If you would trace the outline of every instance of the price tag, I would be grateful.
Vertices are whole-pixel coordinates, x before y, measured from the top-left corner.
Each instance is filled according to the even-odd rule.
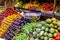
[[[40,18],[41,14],[42,13],[34,13],[26,12],[25,14],[24,12],[24,17],[30,19],[34,17],[36,17]]]
[[[41,16],[41,13],[24,13],[25,16]]]

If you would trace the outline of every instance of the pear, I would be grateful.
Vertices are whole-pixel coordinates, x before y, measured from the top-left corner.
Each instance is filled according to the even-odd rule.
[[[50,32],[48,35],[49,37],[53,37],[53,36]]]
[[[44,30],[45,30],[45,27],[43,25],[41,29]]]
[[[53,25],[54,23],[56,26],[57,22],[58,21],[53,21]]]
[[[54,33],[55,31],[52,27],[50,30],[51,33]]]
[[[37,34],[38,39],[40,36],[40,34]]]
[[[49,34],[46,32],[45,31],[44,36],[47,36]]]
[[[57,33],[54,33],[54,37],[58,36],[57,35]]]
[[[44,38],[44,36],[41,36],[40,39],[43,40]]]
[[[55,33],[58,33],[58,31],[59,30],[55,29]]]
[[[36,36],[37,34],[36,30],[35,32],[34,30],[33,35]]]
[[[57,19],[56,18],[52,18],[52,21],[57,21]]]
[[[58,27],[58,31],[60,32],[60,27]]]
[[[34,40],[34,38],[30,38],[30,40]]]
[[[48,37],[44,37],[44,40],[48,40]]]
[[[51,19],[47,19],[46,21],[47,23],[51,23],[53,21]]]
[[[57,28],[57,26],[53,26],[56,28]]]
[[[54,28],[55,26],[52,24],[50,24],[50,27]]]
[[[48,32],[49,30],[49,28],[46,28],[45,31]]]
[[[60,27],[60,21],[58,21],[57,26]]]

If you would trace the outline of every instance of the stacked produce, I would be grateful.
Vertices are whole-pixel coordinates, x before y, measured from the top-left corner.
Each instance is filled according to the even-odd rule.
[[[1,38],[7,30],[8,27],[9,29],[9,27],[12,23],[13,21],[20,17],[22,17],[18,14],[14,14],[12,15],[11,15],[5,18],[2,23],[0,27],[0,32],[1,30],[0,35]]]
[[[41,6],[40,3],[39,3],[36,1],[35,1],[31,3],[31,2],[25,4],[24,5],[22,1],[18,2],[15,6],[16,7],[24,8],[34,10],[34,9],[39,10],[41,10]]]
[[[51,38],[51,40],[60,40],[60,34],[59,32],[56,36],[56,38]]]
[[[35,1],[31,3],[29,3],[24,5],[23,8],[31,9],[32,10],[36,9],[37,10],[41,10],[42,8],[39,2]]]
[[[51,38],[55,38],[58,32],[60,32],[60,21],[54,18],[50,19],[48,19],[45,21],[38,22],[28,23],[24,26],[21,28],[21,32],[13,38],[15,39],[13,40],[22,40],[21,36],[20,33],[23,33],[24,36],[22,36],[26,38],[23,39],[24,40],[26,39],[31,40],[51,40]],[[26,35],[28,38],[25,37],[25,34]]]
[[[4,7],[1,6],[0,8],[0,12],[1,14],[4,10]]]
[[[1,22],[5,19],[4,18],[10,15],[17,14],[18,14],[16,11],[11,8],[7,8],[4,12],[0,14],[0,24],[1,26]]]
[[[11,26],[9,26],[9,28],[5,35],[2,37],[5,38],[7,40],[12,40],[12,39],[20,30],[21,26],[23,26],[26,22],[24,18],[19,18],[13,22]]]
[[[60,40],[60,33],[58,33],[55,39],[56,40]]]
[[[13,40],[29,40],[28,34],[27,36],[25,33],[21,33],[19,34],[14,37],[15,39]]]
[[[50,3],[45,3],[43,6],[43,10],[48,11],[52,11],[54,6],[54,4],[52,3],[48,4]]]
[[[42,4],[41,2],[41,4],[37,1],[35,0],[35,1],[24,4],[23,3],[22,1],[18,2],[15,6],[15,7],[19,7],[28,9],[35,10],[40,10],[51,11],[53,10],[54,4],[53,3],[49,3],[47,2]],[[23,5],[23,6],[22,7],[22,5]]]
[[[19,2],[14,6],[17,7],[23,7],[23,2],[21,1]]]
[[[34,2],[26,4],[24,7],[25,8],[34,10],[35,9],[40,9],[41,11],[40,3],[39,3],[36,1],[34,1]],[[37,4],[38,4],[38,5],[37,6]]]

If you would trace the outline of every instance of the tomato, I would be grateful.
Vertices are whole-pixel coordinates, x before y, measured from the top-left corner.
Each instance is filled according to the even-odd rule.
[[[54,39],[56,40],[60,40],[60,36],[58,36]]]
[[[60,36],[60,33],[58,33],[57,36]]]

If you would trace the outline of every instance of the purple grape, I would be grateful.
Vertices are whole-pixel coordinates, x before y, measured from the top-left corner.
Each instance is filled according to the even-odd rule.
[[[7,37],[7,33],[6,35],[3,36],[6,37]]]
[[[8,40],[8,37],[4,37],[5,40]]]
[[[9,39],[10,37],[10,36],[6,34],[5,37],[5,38]]]
[[[21,19],[18,19],[15,21],[20,23],[21,21]]]
[[[14,35],[10,34],[9,33],[10,38],[13,38]]]
[[[17,25],[12,25],[13,27],[17,27]]]
[[[12,24],[19,26],[21,24],[19,22],[15,22]]]
[[[17,26],[13,28],[12,26],[12,28],[17,30],[18,29],[21,27]]]
[[[22,20],[18,20],[19,24],[21,21]]]

